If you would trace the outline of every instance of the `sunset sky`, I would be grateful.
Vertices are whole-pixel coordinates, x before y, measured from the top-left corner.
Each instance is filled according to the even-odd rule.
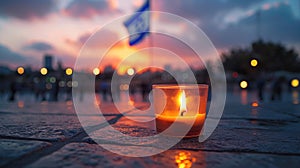
[[[48,53],[55,56],[55,65],[58,60],[62,61],[65,66],[73,67],[75,61],[83,44],[90,36],[94,32],[109,22],[124,15],[133,13],[145,1],[141,0],[80,0],[5,0],[0,2],[0,64],[14,68],[18,66],[30,66],[34,68],[41,68],[44,54]],[[151,5],[152,10],[168,12],[175,14],[190,20],[205,32],[220,53],[225,51],[233,47],[241,47],[246,46],[258,38],[257,31],[257,13],[260,12],[260,35],[263,40],[278,42],[294,48],[300,53],[300,0],[213,0],[209,1],[205,0],[189,0],[185,1],[179,0],[152,0]],[[112,65],[114,61],[124,59],[124,54],[133,53],[138,49],[148,45],[147,39],[137,46],[131,47],[127,44],[126,40],[122,41],[112,50],[108,60]],[[174,46],[175,43],[168,39],[159,40],[158,36],[154,38],[156,43],[162,43],[162,47],[175,52],[183,57],[188,57],[193,54],[187,47],[182,47]],[[188,34],[180,24],[175,21],[165,21],[162,25],[166,31],[176,31],[180,34]],[[102,38],[109,38],[121,36],[126,31],[125,27],[112,27]],[[136,61],[136,65],[144,61],[150,61],[147,56],[142,57]],[[168,58],[162,59],[162,64],[168,64]],[[101,48],[101,43],[95,45]]]

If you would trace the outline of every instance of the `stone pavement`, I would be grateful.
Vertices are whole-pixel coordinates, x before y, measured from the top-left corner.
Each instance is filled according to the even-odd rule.
[[[299,167],[300,163],[300,104],[291,98],[286,98],[282,101],[268,102],[253,104],[255,100],[250,92],[246,95],[229,93],[227,99],[226,106],[219,125],[210,138],[203,143],[199,143],[197,138],[184,139],[168,151],[149,157],[135,158],[122,156],[109,152],[93,141],[83,130],[74,110],[72,102],[60,102],[56,103],[48,102],[38,103],[22,101],[14,103],[0,102],[0,167],[106,167],[178,167],[182,166],[205,167]],[[154,134],[154,122],[140,123],[132,120],[119,114],[111,103],[102,103],[100,108],[105,109],[104,116],[115,129],[132,136],[146,136]],[[127,143],[122,144],[116,141],[113,136],[104,135],[111,139],[107,141],[98,141],[104,145],[109,145],[121,150]],[[136,117],[150,117],[145,114],[140,114],[128,109],[128,115],[132,114]],[[86,120],[91,121],[95,120],[95,116],[86,115]],[[107,125],[102,125],[99,130],[103,129]]]

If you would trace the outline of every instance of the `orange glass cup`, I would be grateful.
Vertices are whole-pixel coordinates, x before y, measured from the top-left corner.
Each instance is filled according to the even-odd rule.
[[[187,84],[183,85],[169,84],[160,84],[158,85],[152,85],[153,93],[154,107],[155,113],[156,129],[157,133],[162,133],[166,135],[173,136],[182,136],[181,128],[190,128],[188,132],[183,136],[186,138],[199,136],[205,121],[206,114],[206,110],[208,91],[208,85],[202,84],[189,85]],[[170,126],[176,121],[176,125],[174,128]]]

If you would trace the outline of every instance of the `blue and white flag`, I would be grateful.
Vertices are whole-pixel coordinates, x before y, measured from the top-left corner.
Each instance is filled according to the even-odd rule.
[[[150,14],[149,12],[150,8],[150,4],[149,0],[146,0],[146,1],[140,9],[132,16],[126,21],[125,20],[124,24],[126,27],[130,36],[129,39],[129,45],[132,45],[130,46],[137,44],[142,41],[145,36],[149,33],[150,29]]]

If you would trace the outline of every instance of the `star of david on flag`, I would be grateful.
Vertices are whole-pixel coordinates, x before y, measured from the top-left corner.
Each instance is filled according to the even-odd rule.
[[[124,23],[130,36],[129,37],[129,45],[131,46],[140,43],[147,34],[149,33],[150,29],[150,12],[149,14],[150,6],[150,2],[151,1],[147,0],[146,1],[140,9],[132,16],[127,20]]]

